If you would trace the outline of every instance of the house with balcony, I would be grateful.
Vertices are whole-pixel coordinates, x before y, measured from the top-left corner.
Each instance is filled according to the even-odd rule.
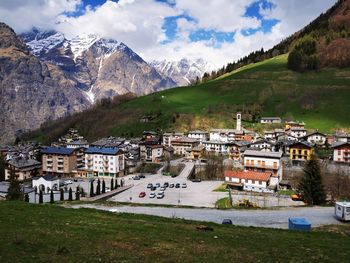
[[[305,128],[305,124],[304,122],[294,121],[288,121],[286,122],[285,123],[285,130],[288,130],[292,128]]]
[[[202,142],[202,144],[205,148],[205,151],[211,153],[217,154],[220,155],[224,155],[228,154],[228,142],[219,141],[215,141],[209,140],[211,141],[206,141]]]
[[[87,176],[89,177],[93,176],[104,177],[116,177],[123,176],[125,172],[125,158],[124,153],[121,149],[117,148],[95,147],[89,147],[85,152],[85,171],[87,171]]]
[[[205,131],[199,130],[192,130],[194,131],[190,131],[187,133],[187,137],[190,138],[195,139],[199,141],[201,144],[203,141],[207,141],[209,138],[209,133]]]
[[[327,136],[324,134],[317,131],[310,133],[301,138],[303,140],[304,140],[313,145],[322,146],[324,146],[325,145],[327,140]]]
[[[239,171],[234,171],[228,170],[230,171],[226,171],[224,175],[226,184],[231,188],[248,191],[256,192],[273,193],[273,189],[270,189],[270,183],[272,176],[272,172],[261,172],[249,170]]]
[[[282,152],[267,152],[247,149],[244,153],[244,157],[243,161],[244,169],[249,171],[264,172],[271,172],[270,186],[277,187],[279,183],[282,179],[282,172],[283,174],[282,165]]]
[[[8,161],[6,166],[5,169],[5,180],[9,180],[11,175],[13,174],[19,181],[30,179],[33,177],[39,176],[41,173],[41,163],[33,159],[30,159],[22,157],[15,157]]]
[[[193,148],[199,145],[200,144],[199,140],[186,137],[181,138],[177,139],[171,141],[171,148],[172,146],[174,150],[174,154],[184,156],[189,156],[191,153],[192,148]]]
[[[337,142],[332,145],[333,153],[333,161],[338,162],[346,163],[350,163],[350,142]]]
[[[300,127],[293,127],[288,130],[290,131],[287,131],[288,135],[292,136],[298,139],[300,139],[305,136],[306,136],[307,132],[308,131],[304,128]]]
[[[165,146],[170,147],[171,145],[171,141],[175,139],[179,139],[184,137],[184,133],[178,132],[167,132],[163,134],[162,141],[162,145]]]
[[[227,146],[227,152],[229,156],[229,159],[236,160],[241,160],[242,154],[249,146],[250,142],[248,141],[236,141],[234,142],[230,142],[226,144]]]
[[[313,153],[314,153],[314,149],[312,145],[309,143],[305,141],[300,141],[302,142],[296,142],[292,144],[289,146],[290,156],[290,160],[295,161],[303,161],[310,160]]]
[[[64,177],[68,177],[73,175],[73,172],[80,168],[84,168],[84,152],[82,148],[77,148],[55,147],[45,147],[41,150],[42,156],[42,170],[44,174],[50,173],[55,176]]]

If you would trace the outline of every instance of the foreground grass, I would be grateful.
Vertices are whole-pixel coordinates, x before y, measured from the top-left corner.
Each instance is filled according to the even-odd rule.
[[[307,233],[258,228],[250,228],[218,225],[211,223],[205,224],[214,228],[213,232],[203,232],[196,229],[201,223],[181,220],[129,214],[114,214],[97,210],[81,209],[77,210],[47,205],[32,205],[24,203],[10,202],[0,202],[0,262],[180,262],[234,262],[331,262],[335,260],[339,262],[348,262],[349,256],[350,238],[348,234],[329,233],[321,231]]]

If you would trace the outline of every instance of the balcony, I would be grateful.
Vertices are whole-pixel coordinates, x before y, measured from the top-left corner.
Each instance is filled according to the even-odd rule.
[[[253,168],[264,169],[274,170],[278,170],[280,168],[276,165],[272,166],[271,165],[255,164],[249,163],[245,163],[244,166],[247,167]]]

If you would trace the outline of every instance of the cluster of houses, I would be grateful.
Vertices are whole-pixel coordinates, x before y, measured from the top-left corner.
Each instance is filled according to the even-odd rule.
[[[75,129],[70,129],[68,133],[50,146],[44,147],[34,144],[0,147],[0,153],[4,156],[7,163],[5,172],[7,181],[13,173],[19,180],[25,180],[40,176],[46,176],[53,180],[57,177],[97,177],[110,178],[119,177],[134,171],[138,165],[144,162],[159,163],[174,156],[184,157],[194,160],[204,160],[207,153],[222,155],[228,158],[241,163],[245,169],[241,171],[225,171],[225,180],[230,186],[245,190],[264,192],[274,191],[282,182],[282,157],[288,158],[293,162],[309,160],[317,147],[331,147],[333,151],[333,161],[350,163],[350,135],[343,133],[338,133],[328,136],[317,131],[308,134],[304,123],[291,121],[283,123],[281,119],[277,117],[261,118],[260,123],[265,124],[278,124],[279,128],[265,131],[261,134],[243,128],[240,112],[236,116],[236,129],[212,129],[208,131],[194,130],[186,133],[178,132],[167,132],[160,134],[150,131],[144,131],[142,138],[129,139],[110,137],[101,139],[92,143],[87,142]]]

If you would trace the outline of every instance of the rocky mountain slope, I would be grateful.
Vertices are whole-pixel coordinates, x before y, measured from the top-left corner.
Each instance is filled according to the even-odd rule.
[[[214,69],[214,66],[206,62],[202,59],[190,60],[185,58],[178,61],[169,61],[165,60],[159,61],[153,61],[150,63],[157,71],[166,76],[172,79],[176,82],[178,86],[185,86],[189,84],[198,77],[201,78],[205,72],[209,72]]]
[[[89,107],[90,103],[80,90],[74,81],[66,77],[62,71],[57,66],[43,62],[39,59],[30,53],[26,46],[21,39],[17,37],[14,31],[4,23],[0,23],[0,126],[0,142],[7,142],[13,140],[16,133],[37,128],[45,121],[60,118],[85,109]]]
[[[92,102],[102,98],[129,93],[133,93],[137,95],[143,95],[175,86],[177,85],[173,80],[158,73],[153,67],[148,64],[139,56],[124,44],[111,39],[107,39],[91,34],[78,36],[70,40],[66,39],[63,34],[53,31],[41,31],[35,28],[31,31],[20,35],[27,44],[29,48],[36,56],[45,61],[54,64],[64,71],[66,75],[76,82],[86,96]]]

